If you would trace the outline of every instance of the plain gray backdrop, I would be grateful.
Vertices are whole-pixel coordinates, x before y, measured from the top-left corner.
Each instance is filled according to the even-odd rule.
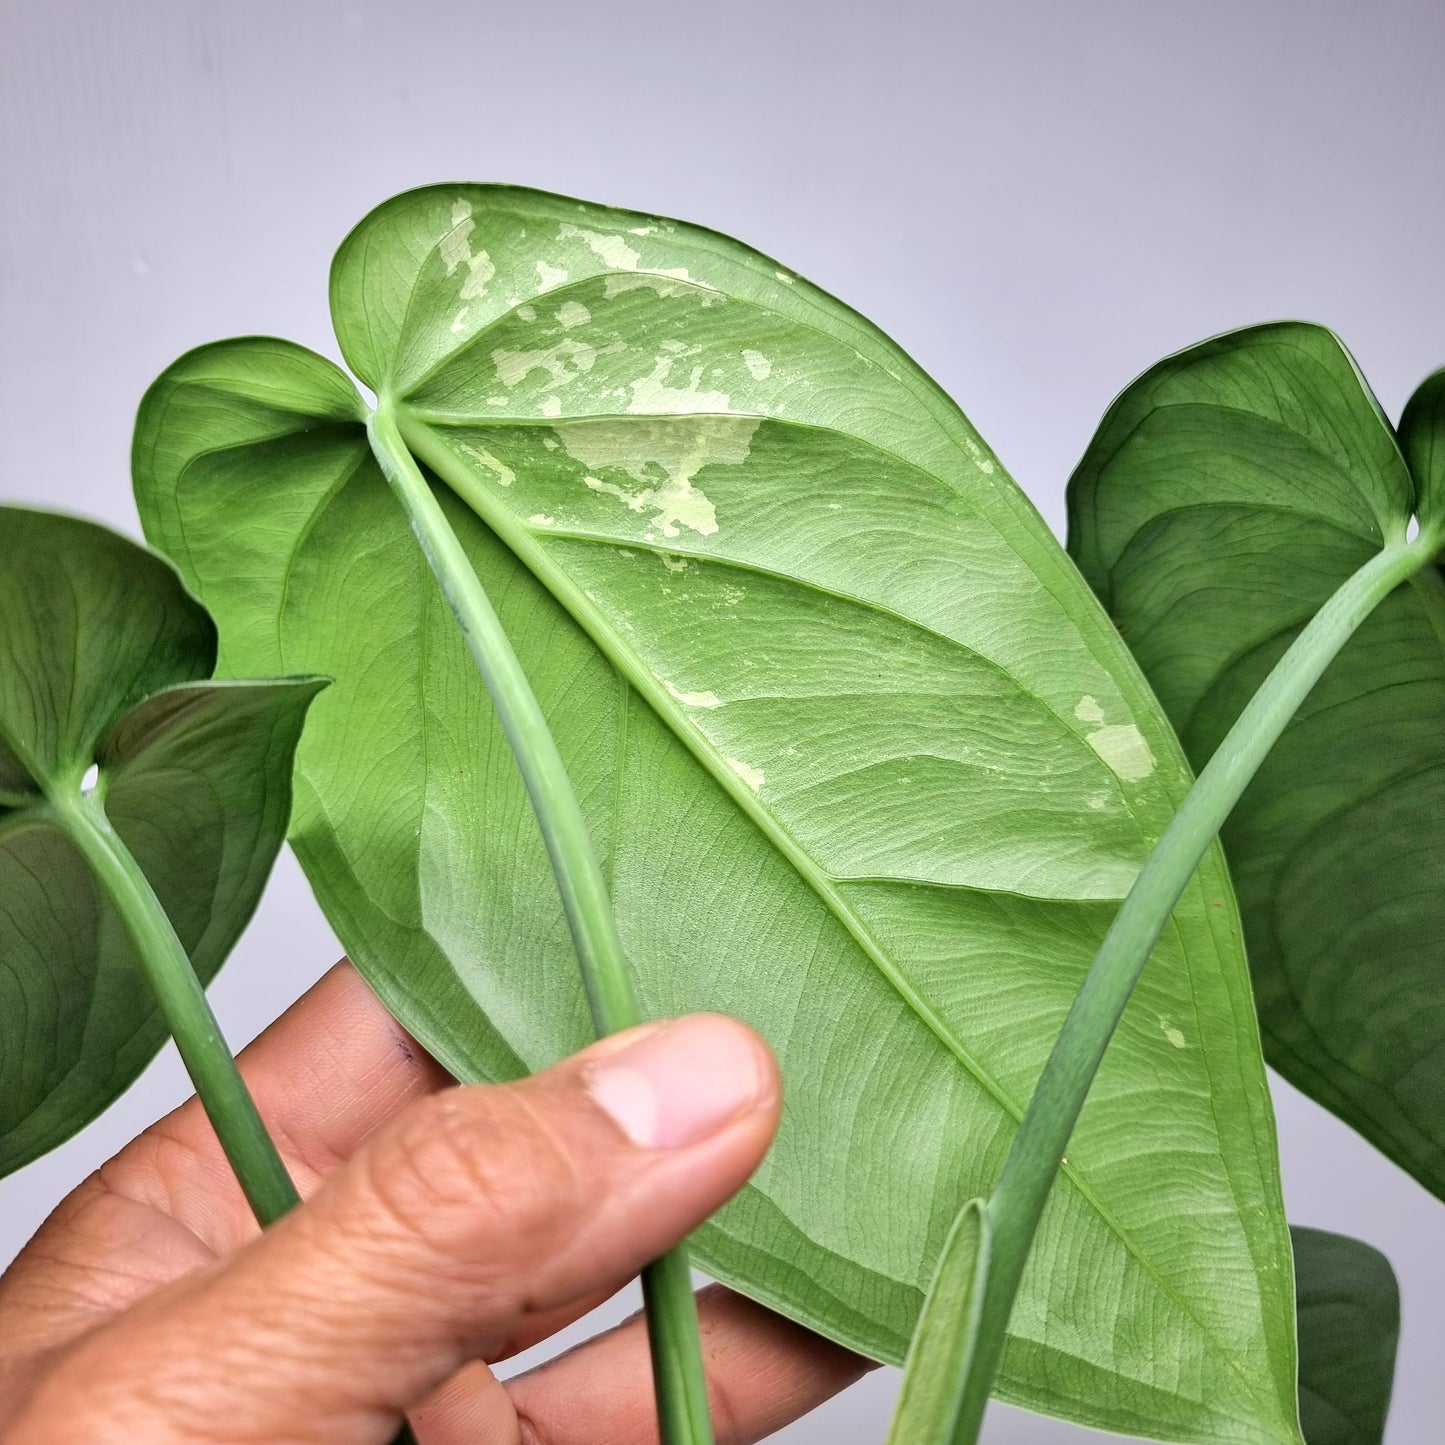
[[[741,236],[849,301],[888,330],[954,394],[1060,533],[1065,480],[1113,393],[1161,354],[1239,324],[1286,316],[1320,320],[1342,333],[1392,416],[1424,373],[1445,361],[1444,10],[1436,0],[951,4],[911,0],[488,3],[484,0],[0,0],[0,496],[85,512],[137,533],[126,468],[132,414],[148,380],[185,348],[236,332],[279,332],[331,354],[325,278],[333,247],[370,206],[399,190],[437,180],[504,180],[682,217]],[[1391,1445],[1436,1440],[1445,1410],[1445,1209],[1334,1119],[1277,1083],[1286,1193],[1293,1220],[1355,1234],[1386,1250],[1401,1276],[1405,1316]],[[289,857],[212,996],[232,1043],[243,1043],[290,1003],[339,952]],[[61,1194],[188,1090],[170,1050],[120,1102],[62,1150],[0,1186],[0,1262],[8,1260]],[[883,1371],[779,1438],[791,1442],[881,1442],[898,1377]],[[997,1407],[986,1439],[1059,1445],[1102,1437]]]

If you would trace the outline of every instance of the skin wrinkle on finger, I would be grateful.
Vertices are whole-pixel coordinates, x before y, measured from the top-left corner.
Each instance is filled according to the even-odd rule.
[[[215,1261],[216,1256],[187,1231],[138,1204],[124,1214],[106,1206],[110,1203],[92,1195],[89,1205],[73,1212],[62,1230],[43,1238],[24,1263],[38,1286],[27,1300],[22,1294],[15,1306],[42,1314],[54,1313],[57,1307],[74,1309],[81,1320],[100,1320],[128,1306],[136,1298]],[[0,1338],[0,1352],[11,1342],[13,1311],[8,1309],[0,1320],[6,1328]],[[90,1234],[86,1214],[92,1215],[97,1232]]]
[[[618,1278],[558,1308],[539,1310],[521,1321],[518,1330],[501,1345],[486,1363],[494,1365],[503,1363],[539,1344],[605,1303],[629,1282],[630,1276]]]
[[[217,1253],[190,1231],[150,1205],[105,1191],[92,1176],[65,1200],[7,1273],[0,1295],[0,1360],[18,1368],[35,1356],[67,1344],[158,1289],[215,1261]]]
[[[454,1081],[396,1023],[348,964],[327,975],[326,1014],[309,1027],[307,1049],[283,1056],[277,1069],[269,1056],[276,1041],[265,1042],[257,1066],[256,1096],[264,1114],[275,1119],[275,1136],[284,1156],[324,1178],[346,1161],[357,1148],[359,1128],[368,1134],[394,1113],[398,1103],[450,1086]],[[303,1116],[294,1107],[297,1097],[312,1101]]]
[[[207,1120],[194,1100],[160,1121],[79,1187],[17,1260],[0,1292],[0,1323],[21,1311],[46,1323],[28,1334],[52,1344],[99,1324],[108,1310],[119,1310],[161,1284],[256,1237],[256,1228]],[[404,1102],[448,1083],[446,1074],[409,1040],[347,962],[340,963],[240,1056],[244,1075],[264,1096],[268,1083],[279,1084],[277,1105],[268,1111],[273,1128],[291,1143],[282,1148],[304,1194],[312,1194],[322,1178]],[[121,1280],[102,1294],[89,1287],[99,1259],[119,1235],[135,1240],[139,1230],[155,1248],[155,1258],[138,1272],[135,1288],[126,1294]],[[287,1072],[315,1055],[326,1062],[316,1071],[321,1088],[295,1089]],[[38,1272],[30,1265],[43,1251],[52,1262],[41,1300],[29,1296]],[[56,1278],[63,1258],[65,1273],[81,1287],[69,1294]],[[17,1331],[3,1330],[0,1338],[19,1338]]]
[[[371,1197],[387,1208],[402,1236],[449,1238],[453,1231],[467,1232],[477,1211],[501,1213],[513,1206],[525,1220],[514,1243],[525,1250],[552,1234],[558,1221],[582,1212],[596,1182],[586,1177],[557,1118],[552,1099],[533,1087],[517,1086],[509,1093],[505,1120],[487,1107],[495,1096],[488,1089],[476,1094],[462,1088],[427,1099],[407,1110],[395,1126],[392,1147],[406,1168],[379,1173],[371,1182]]]
[[[102,1165],[93,1177],[98,1192],[139,1204],[178,1223],[216,1255],[258,1233],[237,1183],[213,1135],[206,1139],[193,1118],[199,1108],[192,1101],[158,1121],[115,1158]]]
[[[526,1429],[506,1386],[482,1361],[472,1361],[454,1373],[443,1385],[411,1412],[409,1418],[419,1445],[517,1445],[526,1438]]]
[[[650,1358],[643,1317],[639,1314],[503,1384],[479,1363],[467,1365],[412,1414],[420,1445],[656,1445],[656,1415],[651,1399]],[[720,1285],[709,1285],[699,1293],[698,1302],[717,1445],[752,1445],[875,1369],[874,1363],[816,1336]]]
[[[359,1232],[346,1218],[331,1218],[326,1239],[347,1238],[351,1247],[337,1263],[339,1276],[358,1267],[362,1252],[393,1269],[406,1241],[424,1241],[413,1273],[393,1281],[399,1310],[419,1292],[466,1287],[492,1322],[486,1334],[470,1333],[460,1342],[466,1354],[495,1359],[507,1352],[530,1318],[564,1309],[578,1298],[580,1280],[596,1289],[600,1235],[605,1237],[644,1200],[655,1212],[674,1199],[659,1199],[654,1177],[669,1156],[635,1155],[620,1135],[605,1153],[595,1138],[599,1126],[610,1131],[575,1085],[595,1056],[590,1050],[565,1067],[522,1082],[507,1091],[507,1108],[517,1115],[502,1122],[488,1110],[498,1090],[457,1090],[414,1106],[375,1153],[392,1144],[406,1167],[386,1169],[370,1182],[386,1213]],[[611,1291],[651,1257],[635,1247],[604,1278]],[[609,1161],[626,1160],[621,1176],[607,1179]],[[505,1139],[511,1150],[498,1170],[498,1144]],[[727,1148],[731,1125],[713,1139],[718,1148]],[[760,1107],[771,1110],[776,1099],[763,1098]]]

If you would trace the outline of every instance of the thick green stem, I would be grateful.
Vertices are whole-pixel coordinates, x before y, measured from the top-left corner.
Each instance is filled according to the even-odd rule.
[[[109,822],[98,795],[63,794],[57,791],[50,801],[113,906],[135,950],[201,1102],[257,1220],[264,1228],[297,1204],[300,1198],[247,1090],[187,954],[147,878]]]
[[[455,533],[405,443],[389,408],[383,403],[367,422],[372,448],[455,617],[495,707],[527,788],[556,879],[576,951],[596,1030],[602,1036],[642,1022],[605,881],[568,774],[545,717],[507,635]],[[666,1445],[712,1445],[699,1327],[685,1250],[680,1246],[642,1272],[661,1434]]]
[[[981,1328],[971,1358],[953,1445],[974,1445],[999,1366],[1008,1322],[1040,1218],[1072,1132],[1103,1055],[1153,947],[1210,844],[1270,750],[1316,682],[1354,632],[1378,604],[1429,560],[1441,538],[1422,536],[1412,544],[1390,544],[1341,586],[1301,633],[1256,692],[1198,778],[1148,858],[1114,920],[1071,1007],[1027,1109],[989,1204],[992,1246]]]
[[[248,1091],[188,956],[154,890],[104,812],[102,791],[86,795],[56,790],[49,800],[114,908],[131,941],[203,1107],[258,1223],[264,1228],[298,1205],[300,1197]],[[417,1445],[411,1429],[405,1422],[393,1438],[393,1445]]]

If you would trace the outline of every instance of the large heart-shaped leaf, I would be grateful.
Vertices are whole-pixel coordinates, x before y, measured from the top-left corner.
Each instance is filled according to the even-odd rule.
[[[62,1142],[122,1093],[165,1040],[166,1030],[128,936],[68,833],[59,794],[80,791],[93,764],[105,813],[154,888],[203,983],[214,975],[253,911],[285,831],[291,800],[290,766],[307,708],[323,682],[312,678],[262,682],[210,682],[216,647],[213,623],[163,558],[91,522],[5,506],[0,509],[0,1175],[14,1170]]]
[[[503,187],[443,186],[384,204],[345,242],[332,271],[333,314],[345,356],[436,479],[438,497],[502,615],[553,726],[608,868],[624,940],[651,1013],[718,1008],[754,1022],[781,1055],[789,1096],[778,1144],[748,1189],[699,1234],[696,1253],[712,1271],[818,1329],[884,1359],[901,1360],[933,1265],[961,1201],[987,1192],[1067,1006],[1118,903],[1189,783],[1177,744],[1118,638],[1055,542],[955,406],[878,330],[798,277],[733,241],[693,227]],[[546,1063],[586,1039],[587,1016],[553,883],[511,755],[461,640],[366,446],[364,402],[335,366],[286,342],[250,339],[203,348],[172,366],[145,399],[134,454],[144,523],[221,617],[226,667],[314,667],[336,675],[300,753],[295,843],[325,908],[359,965],[406,1024],[462,1078],[499,1078]],[[1095,1088],[1016,1311],[1001,1389],[1006,1397],[1103,1426],[1181,1440],[1295,1441],[1293,1312],[1270,1113],[1229,886],[1216,851],[1186,895]]]
[[[1380,1445],[1391,1399],[1400,1321],[1399,1289],[1388,1259],[1369,1245],[1348,1237],[1308,1228],[1293,1227],[1300,1356],[1300,1413],[1306,1445]]]
[[[1389,425],[1339,340],[1318,327],[1281,323],[1208,341],[1159,364],[1130,386],[1109,411],[1070,485],[1071,550],[1149,677],[1196,766],[1202,766],[1268,670],[1323,601],[1384,542],[1406,537],[1419,483],[1427,523],[1440,514],[1430,468],[1441,387],[1427,383],[1412,411],[1414,480]],[[1268,1056],[1286,1077],[1345,1119],[1436,1193],[1445,1197],[1445,985],[1440,940],[1445,934],[1445,840],[1437,825],[1445,791],[1445,581],[1431,565],[1381,605],[1337,658],[1247,791],[1222,835],[1239,894]]]

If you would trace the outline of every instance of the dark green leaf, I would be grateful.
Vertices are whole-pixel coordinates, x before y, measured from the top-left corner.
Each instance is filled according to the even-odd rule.
[[[66,790],[79,791],[94,763],[106,813],[156,891],[203,981],[214,975],[254,908],[287,825],[293,750],[319,681],[210,682],[216,639],[210,619],[162,558],[98,526],[69,517],[0,507],[0,1173],[10,1172],[63,1141],[123,1092],[167,1036],[129,940],[48,801]]]
[[[1380,1445],[1391,1398],[1400,1320],[1399,1291],[1390,1263],[1379,1251],[1355,1239],[1308,1228],[1292,1227],[1299,1325],[1301,1422],[1307,1445]]]
[[[1428,522],[1445,516],[1445,368],[1434,373],[1419,386],[1404,409],[1399,428],[1401,445],[1416,484],[1418,510],[1423,521]]]
[[[1070,484],[1071,549],[1152,682],[1197,768],[1202,765],[1274,662],[1327,596],[1386,541],[1407,536],[1415,486],[1392,431],[1338,339],[1318,327],[1282,323],[1233,333],[1167,359],[1133,384],[1112,407]],[[1353,1125],[1439,1195],[1445,1195],[1445,986],[1438,942],[1445,929],[1445,838],[1437,824],[1445,792],[1445,583],[1431,565],[1379,607],[1328,671],[1255,779],[1222,835],[1240,898],[1268,1057],[1285,1076]],[[1411,458],[1423,467],[1430,454],[1423,410]]]
[[[698,1236],[698,1256],[716,1273],[822,1331],[885,1359],[902,1359],[931,1270],[962,1200],[987,1192],[1058,1026],[1111,915],[1189,783],[1175,740],[1116,635],[1041,522],[954,405],[880,332],[816,288],[739,244],[697,228],[518,190],[452,185],[405,195],[375,211],[340,249],[331,284],[342,350],[439,481],[438,496],[493,599],[551,721],[609,873],[624,940],[649,1013],[718,1008],[754,1022],[779,1052],[790,1089],[779,1143],[753,1183]],[[589,1035],[575,963],[533,817],[476,670],[366,446],[363,404],[332,364],[280,341],[246,340],[201,349],[171,367],[143,404],[134,457],[144,523],[220,617],[230,670],[316,668],[336,675],[300,750],[295,844],[324,906],[355,959],[403,1021],[462,1078],[500,1078],[553,1061]],[[1001,1392],[1106,1427],[1208,1441],[1294,1441],[1293,1323],[1271,1122],[1231,898],[1217,851],[1180,907],[1085,1113],[1017,1312]]]

